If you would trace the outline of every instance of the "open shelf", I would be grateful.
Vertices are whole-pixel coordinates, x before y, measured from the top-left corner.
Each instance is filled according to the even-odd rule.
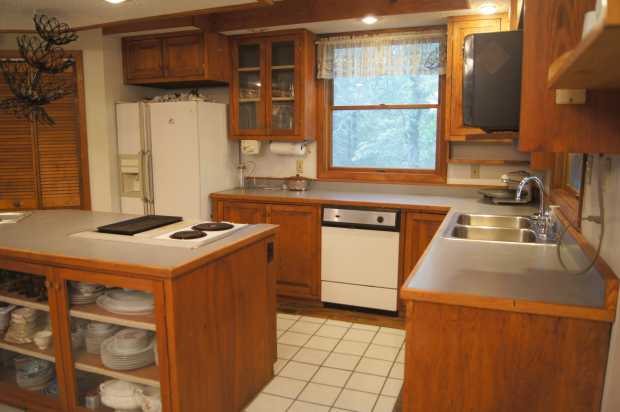
[[[551,65],[548,72],[548,83],[550,87],[558,89],[591,89],[595,90],[614,89],[620,89],[620,72],[617,65],[620,60],[620,0],[609,0],[608,4],[607,15],[575,48],[556,59]]]
[[[16,344],[10,343],[5,341],[3,335],[0,341],[0,349],[1,349],[21,354],[27,356],[44,360],[51,362],[55,362],[55,358],[53,348],[52,346],[45,350],[41,350],[32,343],[20,344]]]
[[[156,331],[156,326],[154,314],[148,315],[140,315],[136,316],[130,315],[115,314],[107,311],[93,302],[92,304],[73,306],[70,311],[70,316],[77,318],[85,319],[93,321],[119,325],[126,327],[141,329],[152,331]]]
[[[530,164],[530,160],[493,160],[485,159],[487,160],[475,159],[449,159],[447,163],[458,164],[466,164],[489,165],[521,165],[526,166]]]
[[[46,303],[38,302],[32,299],[30,299],[16,293],[1,291],[0,294],[0,301],[19,306],[23,307],[27,307],[38,310],[49,312],[49,305]]]
[[[295,97],[272,97],[272,101],[281,101],[285,102],[290,101],[295,101]]]
[[[103,364],[99,355],[91,354],[83,351],[74,354],[74,361],[75,369],[87,372],[110,377],[114,379],[118,379],[140,384],[156,387],[160,387],[160,376],[158,366],[154,365],[139,369],[127,371],[119,371],[106,368]]]
[[[280,65],[278,66],[272,66],[271,69],[274,70],[291,70],[295,69],[295,65]]]
[[[240,72],[253,72],[260,71],[260,67],[246,67],[244,68],[238,68],[237,70]]]
[[[240,98],[239,101],[241,103],[256,102],[260,102],[260,98]]]

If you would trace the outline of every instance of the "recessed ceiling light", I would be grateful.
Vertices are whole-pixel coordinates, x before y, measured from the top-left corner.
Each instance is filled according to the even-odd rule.
[[[484,3],[486,4],[482,4],[479,8],[480,13],[484,15],[491,15],[497,12],[497,7],[495,4],[491,3]]]
[[[124,2],[127,0],[104,0],[107,2],[114,4],[119,4]]]
[[[368,25],[370,25],[374,24],[378,22],[378,18],[372,15],[368,15],[362,19],[362,22]]]

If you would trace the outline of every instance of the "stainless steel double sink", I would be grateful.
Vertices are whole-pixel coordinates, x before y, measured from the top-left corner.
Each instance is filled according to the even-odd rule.
[[[445,237],[452,238],[482,241],[509,242],[516,243],[539,243],[536,234],[533,229],[533,220],[527,217],[519,216],[485,215],[483,214],[459,214],[448,229]]]

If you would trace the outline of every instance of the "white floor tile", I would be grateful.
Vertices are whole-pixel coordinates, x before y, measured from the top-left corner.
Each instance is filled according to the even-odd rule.
[[[385,346],[389,346],[399,348],[401,347],[404,341],[404,336],[383,333],[379,332],[373,339],[372,343]]]
[[[307,348],[303,348],[294,356],[293,360],[304,363],[308,363],[317,365],[321,365],[325,361],[329,354],[329,352],[325,351]]]
[[[289,331],[300,333],[308,334],[311,335],[315,333],[321,326],[320,324],[314,323],[312,322],[298,321],[291,327],[290,327]]]
[[[312,379],[312,382],[317,383],[339,387],[344,387],[345,384],[351,373],[350,371],[336,369],[325,367],[321,367]]]
[[[278,339],[278,343],[298,346],[302,346],[310,339],[310,335],[287,331],[287,332]]]
[[[341,389],[336,387],[324,385],[313,383],[309,383],[303,391],[299,396],[299,400],[315,403],[323,405],[329,406],[333,405],[339,394]]]
[[[304,316],[300,318],[301,321],[322,324],[326,322],[326,319],[317,317]]]
[[[305,381],[287,378],[278,376],[271,380],[271,382],[263,389],[263,393],[285,397],[295,399],[299,395],[306,385]]]
[[[323,365],[329,367],[340,369],[350,370],[354,370],[361,357],[357,355],[344,354],[338,353],[331,353],[326,360]]]
[[[329,407],[301,401],[298,400],[293,403],[287,412],[327,412],[331,409]]]
[[[374,331],[354,329],[350,329],[343,338],[343,340],[361,342],[367,343],[372,341],[375,335]]]
[[[305,345],[305,347],[309,348],[322,350],[327,351],[332,351],[338,343],[340,341],[337,339],[318,336],[313,336]]]
[[[315,365],[311,365],[297,362],[291,360],[284,368],[281,372],[279,376],[302,380],[309,381],[318,369],[319,367]]]
[[[353,323],[351,327],[353,329],[365,330],[370,331],[375,331],[375,332],[379,330],[379,327],[374,325],[369,325],[357,323]]]
[[[396,359],[396,362],[403,363],[405,362],[405,347],[403,346],[399,352],[399,353]]]
[[[397,398],[394,397],[380,396],[373,410],[373,412],[393,412],[394,408]]]
[[[404,379],[404,364],[400,363],[395,363],[390,372],[389,376],[393,378]]]
[[[343,337],[347,333],[348,329],[343,327],[330,325],[326,324],[322,326],[316,332],[317,336],[327,337],[339,339]]]
[[[260,393],[248,407],[246,410],[248,412],[285,412],[288,407],[293,403],[293,400],[276,396]]]
[[[379,334],[380,333],[392,334],[395,335],[402,336],[404,337],[406,333],[404,329],[391,328],[387,327],[381,327]]]
[[[335,347],[334,352],[339,353],[350,354],[359,356],[363,355],[369,345],[368,343],[360,342],[342,341]]]
[[[382,390],[381,394],[389,396],[398,397],[401,391],[403,383],[403,380],[400,379],[388,378]]]
[[[277,318],[282,319],[288,319],[296,321],[301,317],[298,315],[289,314],[283,313],[278,313],[277,316]]]
[[[328,325],[341,327],[348,328],[352,326],[352,322],[348,322],[337,320],[328,319],[326,323]]]
[[[343,409],[336,408],[332,408],[331,407],[330,412],[351,412]]]
[[[286,330],[296,323],[296,321],[294,320],[289,319],[285,318],[279,318],[278,316],[277,321],[277,330],[282,330],[280,331]]]
[[[282,359],[278,359],[274,364],[274,374],[279,374],[280,372],[284,367],[288,361],[289,360]]]
[[[363,357],[367,357],[371,358],[384,360],[392,362],[395,361],[399,351],[399,349],[397,348],[372,344],[368,348]]]
[[[380,393],[385,382],[386,378],[380,376],[365,374],[354,372],[351,376],[347,383],[345,387],[349,389],[357,390],[376,394]]]
[[[335,404],[336,407],[358,412],[371,412],[377,399],[377,395],[346,389],[344,389],[338,398]]]
[[[392,363],[387,361],[380,360],[368,358],[363,357],[355,369],[358,372],[365,373],[382,376],[388,376]],[[397,375],[393,377],[398,377]]]
[[[300,346],[295,346],[278,343],[277,346],[277,355],[278,359],[283,359],[287,360],[292,358],[296,352],[300,349]]]

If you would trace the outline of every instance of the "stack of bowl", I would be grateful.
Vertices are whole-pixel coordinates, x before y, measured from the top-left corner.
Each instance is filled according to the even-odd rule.
[[[90,322],[87,327],[85,339],[86,349],[87,353],[95,354],[99,355],[101,351],[101,345],[103,341],[112,336],[118,331],[119,327],[115,325],[104,323],[94,322]]]
[[[21,307],[11,312],[10,325],[4,339],[9,342],[18,344],[31,343],[33,335],[40,329],[38,311],[31,308]]]
[[[27,357],[17,357],[15,359],[16,383],[20,388],[30,390],[42,390],[48,387],[48,386],[54,377],[54,367],[52,363],[44,360]]]

